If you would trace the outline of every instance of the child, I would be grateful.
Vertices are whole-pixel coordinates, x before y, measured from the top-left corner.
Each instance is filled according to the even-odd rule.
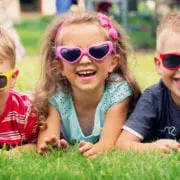
[[[178,142],[180,139],[180,47],[180,12],[176,12],[167,17],[165,20],[161,22],[157,30],[157,50],[158,54],[154,61],[156,67],[157,73],[162,77],[159,83],[145,90],[145,91],[139,100],[134,111],[126,122],[122,132],[117,142],[117,146],[121,149],[126,151],[130,149],[133,149],[139,152],[144,151],[150,150],[154,150],[158,149],[166,153],[171,150],[180,151],[180,143]],[[140,141],[152,141],[148,143],[140,143]]]
[[[97,153],[101,153],[106,151],[114,145],[120,133],[128,112],[130,103],[139,93],[138,87],[130,73],[127,64],[127,44],[126,44],[123,31],[115,26],[107,16],[91,12],[67,13],[57,19],[53,24],[45,39],[44,48],[42,52],[43,58],[43,82],[42,87],[37,88],[35,103],[41,113],[40,120],[41,124],[47,125],[47,129],[40,133],[38,143],[38,148],[40,153],[48,152],[49,145],[56,147],[67,147],[69,143],[70,145],[80,141],[79,150],[85,157],[95,157]],[[60,140],[60,128],[65,140]],[[46,119],[45,124],[43,121]]]
[[[28,97],[10,89],[15,88],[16,81],[19,71],[15,67],[15,56],[16,58],[15,50],[15,46],[14,44],[8,35],[4,30],[0,28],[0,146],[1,148],[5,145],[7,149],[17,146],[21,146],[20,149],[25,150],[34,150],[36,147],[35,142],[37,139],[37,119],[35,111],[31,110],[31,101]],[[17,151],[17,148],[10,151]],[[28,143],[32,144],[24,145]]]

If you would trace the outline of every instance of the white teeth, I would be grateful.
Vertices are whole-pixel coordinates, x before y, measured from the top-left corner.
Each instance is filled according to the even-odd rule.
[[[91,70],[87,70],[89,71],[81,71],[77,73],[81,76],[86,76],[95,74],[95,72]]]
[[[92,71],[82,71],[84,72],[80,72],[77,74],[83,75],[92,74],[94,72]]]

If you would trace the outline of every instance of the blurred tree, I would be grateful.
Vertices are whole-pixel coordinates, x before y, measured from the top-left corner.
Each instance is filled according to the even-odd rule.
[[[138,7],[137,9],[137,0],[128,0],[128,11],[137,11]]]

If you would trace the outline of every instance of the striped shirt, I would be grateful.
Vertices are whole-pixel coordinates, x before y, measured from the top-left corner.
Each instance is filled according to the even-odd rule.
[[[33,110],[31,106],[32,102],[28,96],[23,94],[21,94],[15,91],[10,91],[7,100],[5,109],[2,115],[0,115],[0,146],[6,145],[11,147],[24,144],[31,143],[36,143],[38,134],[37,121],[37,111]]]

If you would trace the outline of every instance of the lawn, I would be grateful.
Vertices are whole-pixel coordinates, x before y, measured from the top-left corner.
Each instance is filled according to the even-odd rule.
[[[146,180],[157,180],[161,179],[166,180],[178,180],[180,176],[180,153],[176,153],[172,152],[165,156],[160,155],[158,152],[152,152],[140,154],[134,153],[135,152],[124,153],[118,150],[113,150],[104,155],[94,159],[89,159],[82,157],[80,153],[77,150],[77,146],[72,146],[68,151],[54,151],[48,156],[41,156],[36,153],[24,153],[20,156],[12,157],[3,156],[3,152],[0,156],[0,180],[13,179],[19,180],[24,179],[28,180],[35,179],[41,180],[42,179],[54,180],[55,179],[77,179],[88,180],[92,179],[96,180],[109,180],[130,179],[137,180],[141,179]],[[44,29],[47,25],[48,19],[37,18],[32,20],[26,20],[16,26],[27,52],[25,59],[17,64],[17,66],[20,70],[20,76],[19,76],[16,89],[20,91],[31,91],[35,86],[38,81],[40,72],[39,50]],[[156,74],[153,62],[154,53],[140,52],[134,52],[129,58],[129,66],[131,70],[135,75],[142,90],[151,85],[157,82],[159,78]]]
[[[76,146],[70,148],[67,152],[61,151],[57,152],[57,151],[52,152],[52,154],[48,156],[41,156],[35,153],[22,154],[22,157],[8,157],[0,156],[0,179],[7,180],[5,179],[12,180],[16,179],[19,180],[23,179],[30,180],[45,180],[43,179],[53,180],[57,179],[64,180],[69,180],[73,179],[82,180],[138,180],[179,180],[180,174],[179,167],[180,169],[180,153],[171,153],[163,157],[162,155],[157,152],[139,154],[132,152],[128,153],[124,153],[117,150],[113,150],[95,159],[89,159],[82,157],[80,153],[78,153]]]

